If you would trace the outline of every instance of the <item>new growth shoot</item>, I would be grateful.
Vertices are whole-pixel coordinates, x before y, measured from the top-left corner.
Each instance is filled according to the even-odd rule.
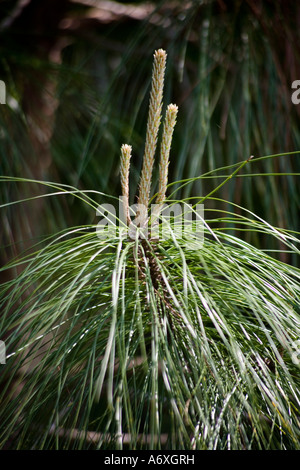
[[[142,170],[140,178],[138,204],[136,218],[140,227],[145,227],[148,221],[148,212],[153,168],[158,138],[158,134],[161,122],[163,92],[166,61],[167,55],[164,50],[160,49],[154,52],[154,57],[150,98],[145,145]],[[166,111],[160,153],[159,180],[159,188],[156,200],[157,207],[154,214],[158,216],[165,198],[168,179],[168,173],[169,157],[174,127],[175,127],[178,108],[175,104],[169,104]],[[123,208],[127,221],[129,226],[131,222],[129,211],[129,163],[131,155],[131,145],[123,144],[121,148],[121,181],[123,200]]]

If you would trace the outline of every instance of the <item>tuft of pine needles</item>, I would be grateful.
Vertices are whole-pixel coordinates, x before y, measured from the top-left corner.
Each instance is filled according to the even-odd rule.
[[[96,225],[84,225],[67,229],[50,237],[44,247],[12,261],[0,270],[17,269],[21,273],[0,286],[0,337],[4,339],[7,353],[6,364],[1,365],[0,388],[0,447],[14,449],[212,449],[299,449],[300,397],[299,377],[300,357],[300,270],[277,259],[232,233],[233,225],[264,238],[274,240],[295,256],[299,256],[299,234],[275,227],[248,209],[232,204],[235,211],[224,210],[231,202],[215,198],[215,190],[199,198],[176,199],[174,190],[167,198],[167,172],[172,135],[178,108],[170,104],[167,111],[161,146],[161,166],[157,202],[185,206],[192,216],[197,202],[204,202],[203,237],[199,239],[193,218],[188,231],[181,231],[174,217],[164,217],[163,212],[158,219],[158,239],[130,235],[129,187],[128,182],[131,147],[126,144],[121,147],[121,180],[124,209],[128,227],[107,215],[110,225],[105,237],[98,236]],[[110,196],[53,183],[40,182],[50,191],[42,196],[71,195],[78,204],[85,204],[96,211],[98,198],[110,201]],[[151,179],[156,141],[154,137],[149,155],[145,152],[144,168],[149,165],[145,186],[145,206],[148,211]],[[222,184],[228,183],[246,166],[255,164],[256,159],[247,160],[220,170],[227,173]],[[188,186],[194,184],[197,177],[175,183]],[[211,209],[208,202],[220,203],[220,209]],[[1,184],[15,179],[0,177]],[[157,112],[148,122],[159,119]],[[159,229],[168,226],[167,234]]]

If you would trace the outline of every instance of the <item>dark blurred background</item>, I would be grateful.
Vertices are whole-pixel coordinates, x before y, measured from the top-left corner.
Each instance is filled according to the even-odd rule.
[[[83,189],[93,189],[116,196],[120,195],[119,176],[120,144],[127,143],[133,146],[132,170],[130,176],[132,203],[136,192],[143,155],[153,54],[155,49],[163,48],[168,52],[164,105],[174,101],[180,108],[171,152],[170,181],[197,176],[216,168],[241,162],[251,155],[260,156],[300,150],[300,106],[292,103],[292,82],[300,78],[300,3],[293,1],[221,0],[148,2],[142,1],[119,2],[96,0],[36,0],[4,1],[0,1],[0,78],[6,85],[6,104],[0,105],[0,175],[59,182]],[[263,160],[245,167],[243,173],[257,175],[234,179],[214,195],[249,209],[276,226],[299,231],[299,182],[300,154]],[[3,206],[0,216],[0,264],[4,263],[47,235],[69,226],[94,223],[95,215],[87,206],[70,195],[35,199],[16,205]],[[41,195],[48,189],[35,183],[13,182],[0,182],[0,204]],[[209,178],[186,186],[175,194],[177,198],[205,195],[220,183],[221,179]],[[266,249],[264,239],[236,227],[235,233]],[[221,201],[210,201],[208,207],[237,212],[241,210]],[[285,253],[279,253],[282,261],[297,262]]]

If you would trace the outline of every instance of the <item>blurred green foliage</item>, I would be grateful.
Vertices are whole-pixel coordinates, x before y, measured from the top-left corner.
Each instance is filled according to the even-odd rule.
[[[300,148],[299,116],[300,108],[291,102],[291,82],[300,77],[299,4],[291,1],[225,1],[221,0],[160,2],[149,3],[133,2],[43,1],[31,0],[18,11],[19,2],[1,2],[0,78],[7,82],[8,104],[0,107],[0,174],[50,180],[119,195],[119,159],[121,143],[128,143],[133,146],[131,194],[136,194],[143,151],[151,71],[149,56],[160,46],[168,52],[168,65],[166,73],[165,104],[171,100],[179,105],[179,116],[173,143],[170,168],[170,181],[193,177],[216,168],[237,163],[249,157],[289,152]],[[247,208],[277,226],[299,231],[299,186],[297,180],[300,167],[298,155],[260,161],[247,168],[248,176],[236,178],[222,188],[217,196]],[[53,202],[43,202],[37,209],[39,222],[28,213],[26,230],[18,216],[17,228],[9,209],[5,221],[6,243],[38,236],[68,225],[92,222],[94,215],[68,200]],[[176,194],[177,198],[205,195],[219,183],[221,179],[212,178],[198,181]],[[1,186],[1,198],[3,202],[40,192],[40,187]],[[222,209],[231,210],[229,206],[223,204]]]

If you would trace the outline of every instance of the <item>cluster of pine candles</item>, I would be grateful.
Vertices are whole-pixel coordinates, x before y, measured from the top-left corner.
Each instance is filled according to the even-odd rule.
[[[159,129],[161,122],[164,79],[167,53],[164,50],[160,49],[154,52],[154,59],[152,77],[152,86],[151,90],[144,156],[139,188],[137,219],[139,227],[144,227],[148,221],[148,209],[151,186],[152,174],[158,138]],[[159,179],[159,188],[155,203],[156,207],[153,216],[157,217],[165,199],[168,180],[168,171],[170,150],[172,141],[173,131],[175,126],[178,109],[177,105],[173,104],[169,104],[166,111],[160,150]],[[124,213],[126,216],[127,224],[131,225],[131,217],[129,209],[129,173],[132,148],[129,144],[123,144],[121,148],[121,179],[122,193],[124,204]]]

